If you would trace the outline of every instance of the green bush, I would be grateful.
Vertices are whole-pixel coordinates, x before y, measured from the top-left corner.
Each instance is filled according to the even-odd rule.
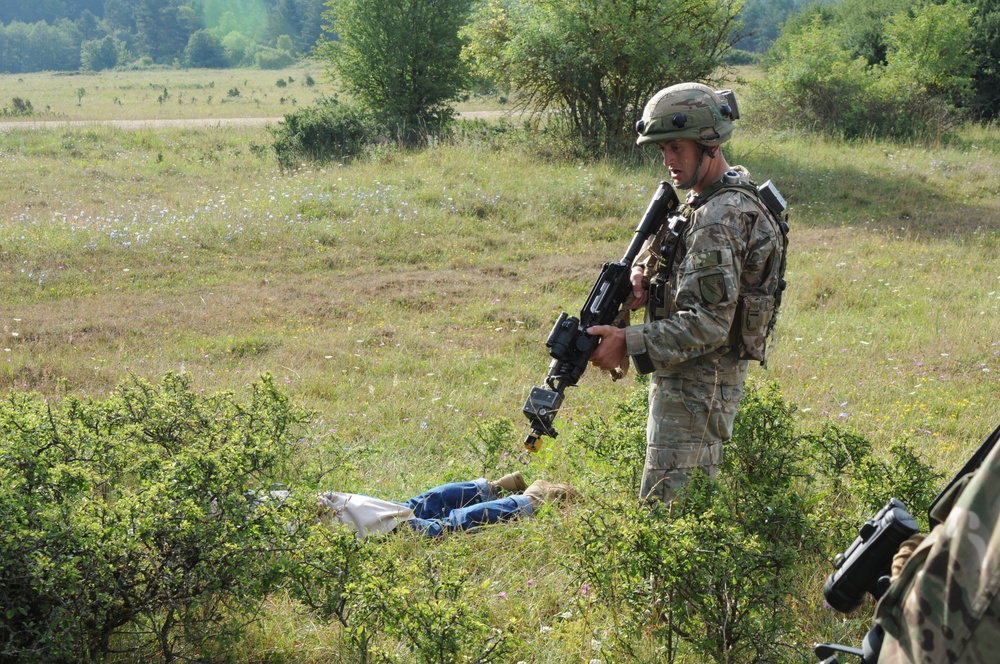
[[[393,592],[382,584],[383,580],[392,581],[398,563],[394,558],[386,556],[383,543],[374,539],[358,540],[353,529],[346,526],[322,524],[302,532],[305,537],[304,545],[298,549],[288,569],[288,581],[291,594],[323,622],[334,622],[342,627],[351,658],[360,662],[378,661],[375,639],[384,629],[385,617],[379,608],[383,591]]]
[[[964,117],[967,100],[971,97],[974,60],[968,45],[972,37],[969,8],[955,3],[904,8],[870,25],[878,26],[878,34],[865,37],[866,48],[850,40],[858,33],[855,23],[814,10],[808,22],[797,22],[775,42],[766,60],[767,76],[755,85],[757,115],[773,126],[797,127],[852,139],[873,136],[903,139],[938,139]],[[884,61],[872,61],[884,51]]]
[[[779,38],[769,55],[768,77],[754,88],[758,96],[757,115],[778,126],[790,126],[850,137],[864,136],[871,129],[868,113],[871,73],[864,59],[854,56],[840,44],[838,37],[816,16],[811,24],[794,38]]]
[[[398,140],[411,145],[424,142],[428,134],[437,135],[454,116],[453,102],[460,98],[468,82],[468,63],[462,56],[463,41],[457,34],[469,15],[469,0],[436,0],[430,3],[419,0],[330,0],[326,5],[323,30],[334,34],[336,38],[319,40],[314,52],[317,57],[330,64],[353,98],[370,113],[377,114]]]
[[[641,387],[635,390],[626,401],[615,405],[610,417],[595,415],[581,425],[577,437],[590,456],[599,462],[604,482],[615,491],[630,495],[638,495],[646,448],[646,418],[648,410],[648,377],[640,376],[638,380]]]
[[[798,662],[807,659],[812,636],[803,632],[801,616],[822,596],[816,580],[832,571],[827,561],[849,545],[859,528],[891,495],[901,498],[913,511],[924,510],[939,476],[905,446],[895,446],[890,462],[873,458],[871,442],[833,426],[805,436],[798,430],[793,407],[773,385],[760,388],[748,386],[716,481],[697,473],[669,509],[659,504],[642,504],[616,486],[602,493],[608,500],[591,499],[592,507],[582,511],[572,534],[573,554],[566,560],[572,571],[588,585],[585,614],[599,616],[600,626],[612,625],[605,639],[615,661],[646,661],[651,648],[659,661],[752,662]],[[585,426],[579,435],[593,448],[598,474],[621,480],[626,459],[637,456],[646,414],[638,394],[609,419]],[[859,491],[857,499],[848,490]]]
[[[889,446],[888,459],[874,456],[871,442],[859,435],[834,424],[827,424],[817,433],[806,434],[804,438],[812,448],[817,467],[825,479],[835,500],[848,502],[857,506],[857,512],[874,514],[890,497],[901,500],[926,529],[927,511],[936,494],[936,487],[944,475],[921,459],[906,441],[898,441]]]
[[[224,68],[228,63],[224,47],[208,30],[201,29],[191,34],[183,53],[183,61],[186,67],[203,68]]]
[[[663,505],[637,505],[633,499],[602,504],[584,515],[577,530],[574,563],[593,591],[597,602],[616,615],[612,646],[619,658],[635,658],[643,639],[652,636],[658,644],[662,661],[674,661],[686,649],[702,661],[731,662],[798,662],[804,654],[787,645],[796,642],[799,607],[794,602],[804,566],[817,564],[820,558],[819,533],[811,526],[816,505],[807,482],[808,455],[794,427],[793,410],[772,387],[761,391],[750,388],[745,396],[718,482],[697,473],[669,512]],[[646,414],[619,412],[634,420],[617,430],[636,429]]]
[[[266,47],[262,47],[254,53],[254,62],[258,68],[266,70],[275,70],[284,68],[290,66],[295,62],[295,58],[287,51]]]
[[[15,116],[20,117],[33,115],[34,111],[32,103],[28,100],[20,97],[14,97],[11,101],[11,106],[0,109],[0,116]]]
[[[470,454],[479,462],[477,472],[482,478],[490,475],[498,477],[515,470],[515,459],[520,451],[517,447],[519,442],[514,440],[514,426],[509,418],[494,418],[480,423],[476,428],[473,436],[467,437]]]
[[[168,374],[158,387],[130,379],[104,401],[73,399],[51,404],[34,394],[12,393],[0,405],[0,579],[0,661],[101,661],[118,651],[134,661],[219,661],[233,656],[245,627],[256,619],[262,601],[281,586],[318,620],[334,624],[341,657],[358,662],[425,662],[508,661],[522,647],[516,619],[492,614],[470,561],[483,546],[482,539],[460,535],[417,546],[412,532],[358,541],[352,529],[317,521],[311,491],[273,494],[277,480],[301,476],[298,433],[309,414],[291,406],[267,375],[253,385],[243,403],[229,393],[202,396],[183,375]],[[696,474],[671,508],[635,501],[644,444],[647,384],[641,385],[609,418],[591,420],[572,435],[591,450],[587,472],[603,485],[567,521],[569,548],[560,558],[580,587],[581,617],[591,620],[606,661],[792,662],[805,660],[813,634],[804,634],[801,617],[821,597],[817,581],[831,570],[827,561],[851,542],[859,527],[890,495],[902,499],[915,515],[924,512],[939,476],[902,441],[879,459],[867,439],[832,424],[805,435],[797,429],[795,411],[774,386],[747,389],[717,481]],[[479,427],[473,453],[486,470],[502,467],[512,423],[498,418]],[[335,457],[322,462],[343,472],[345,464]]]
[[[384,589],[382,610],[386,618],[387,631],[407,644],[421,664],[463,664],[467,662],[505,661],[510,654],[506,631],[491,626],[489,613],[475,602],[479,589],[469,587],[469,573],[462,557],[439,551],[440,555],[416,560],[403,567],[393,583]]]
[[[238,66],[252,62],[256,46],[248,37],[237,31],[232,31],[225,35],[221,41],[228,62],[230,66]]]
[[[282,168],[293,168],[305,160],[324,161],[334,159],[348,159],[358,156],[377,142],[377,129],[372,116],[357,106],[333,102],[326,102],[285,115],[284,122],[271,130],[274,138],[273,149]]]
[[[562,117],[579,148],[590,156],[631,152],[634,148],[636,120],[654,92],[673,82],[710,79],[736,38],[738,5],[716,0],[678,0],[674,2],[591,2],[584,0],[543,0],[535,2],[478,2],[462,33],[468,41],[464,54],[473,64],[480,91],[486,81],[517,94],[519,107]]]
[[[976,117],[983,120],[994,120],[1000,112],[1000,2],[996,0],[982,0],[976,3],[976,10],[972,18],[972,25],[974,32],[973,46],[977,64],[974,75],[974,86],[973,111]]]
[[[319,619],[339,625],[349,661],[366,662],[400,661],[393,655],[402,647],[411,652],[415,661],[424,664],[507,661],[515,639],[507,628],[494,626],[488,611],[477,602],[482,589],[469,581],[468,558],[475,555],[465,536],[444,539],[414,556],[400,550],[409,540],[423,536],[412,533],[382,538],[356,539],[353,530],[337,525],[316,524],[309,531],[308,542],[297,551],[288,575],[290,592]]]
[[[129,652],[139,660],[190,658],[215,659],[232,646],[280,577],[283,553],[298,546],[295,534],[315,511],[292,499],[281,503],[253,498],[266,494],[277,478],[288,477],[297,448],[296,430],[306,414],[292,407],[267,376],[251,386],[250,398],[242,404],[230,393],[203,396],[194,391],[187,376],[168,374],[157,388],[139,380],[127,381],[105,402],[70,398],[54,406],[39,395],[11,393],[0,405],[0,580],[0,659],[7,661],[101,661],[112,652]]]
[[[760,59],[760,55],[754,52],[735,48],[726,54],[723,60],[724,64],[732,66],[749,65],[755,65],[759,63]]]
[[[81,69],[88,71],[98,71],[115,68],[120,62],[120,56],[124,47],[110,35],[98,40],[86,40],[81,43]]]

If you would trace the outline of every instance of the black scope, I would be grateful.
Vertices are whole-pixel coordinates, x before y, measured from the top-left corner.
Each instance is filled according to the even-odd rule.
[[[893,497],[872,519],[864,523],[859,531],[859,535],[849,548],[834,561],[835,572],[828,577],[823,589],[826,600],[836,610],[846,614],[852,611],[862,604],[866,593],[871,593],[877,600],[888,589],[892,559],[901,544],[918,531],[918,525],[913,516],[909,514],[901,502]]]

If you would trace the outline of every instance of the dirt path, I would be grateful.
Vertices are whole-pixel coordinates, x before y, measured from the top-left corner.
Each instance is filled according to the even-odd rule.
[[[204,127],[245,126],[258,126],[281,123],[283,118],[217,118],[195,119],[160,119],[138,120],[89,120],[0,122],[0,131],[6,131],[20,129],[52,129],[69,128],[112,127],[125,130],[134,131],[149,128]]]
[[[207,127],[254,126],[283,123],[284,117],[275,118],[225,118],[177,119],[117,120],[98,120],[10,121],[0,122],[0,132],[20,129],[44,129],[110,127],[131,131],[135,131],[148,128]],[[498,118],[510,113],[503,111],[469,111],[455,114],[459,117],[469,119],[482,118]]]

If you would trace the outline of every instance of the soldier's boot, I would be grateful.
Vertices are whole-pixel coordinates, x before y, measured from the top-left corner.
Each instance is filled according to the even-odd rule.
[[[529,498],[533,508],[538,508],[547,503],[560,500],[569,500],[579,498],[579,492],[568,484],[554,484],[541,480],[537,480],[525,490],[524,495]]]
[[[492,493],[497,496],[501,496],[510,493],[522,493],[527,487],[527,483],[520,472],[513,472],[489,483]]]

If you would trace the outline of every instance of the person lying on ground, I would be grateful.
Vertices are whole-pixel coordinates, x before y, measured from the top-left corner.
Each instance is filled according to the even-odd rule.
[[[430,537],[441,537],[445,532],[467,531],[485,525],[532,516],[543,504],[579,498],[579,493],[568,484],[555,484],[538,480],[528,486],[520,472],[514,472],[492,482],[484,478],[463,482],[447,483],[430,489],[419,495],[400,503],[355,493],[325,492],[319,495],[320,518],[326,522],[344,524],[353,528],[360,539],[377,534],[385,534],[406,528]]]

